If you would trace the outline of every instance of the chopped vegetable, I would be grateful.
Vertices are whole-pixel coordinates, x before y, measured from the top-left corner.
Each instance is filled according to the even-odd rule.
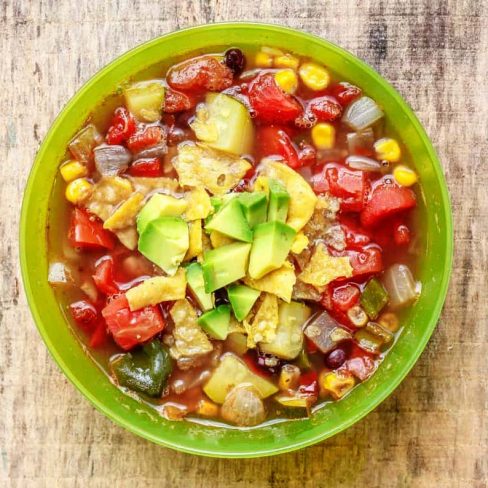
[[[154,122],[160,119],[164,102],[165,88],[160,82],[137,82],[124,90],[124,94],[127,106],[131,113],[139,120],[147,122]]]
[[[242,285],[233,285],[227,289],[228,297],[232,307],[235,316],[237,320],[241,321],[245,319],[261,294],[257,289]]]
[[[239,426],[254,426],[264,421],[266,416],[264,405],[257,390],[253,387],[248,385],[242,385],[234,388],[229,392],[224,401],[221,408],[221,414],[224,420]]]
[[[278,383],[280,390],[285,391],[290,390],[294,390],[298,388],[301,372],[299,367],[295,365],[289,364],[285,364],[281,369]]]
[[[354,334],[354,338],[355,340],[361,348],[370,353],[376,354],[380,352],[383,346],[391,343],[393,339],[392,333],[378,324],[370,321],[365,328],[361,329]]]
[[[273,66],[276,68],[289,68],[293,70],[297,70],[300,62],[298,58],[288,53],[287,53],[276,56],[273,61]]]
[[[137,310],[145,307],[149,305],[154,305],[166,301],[181,300],[185,298],[186,290],[186,283],[185,272],[181,267],[173,277],[165,277],[161,276],[148,279],[127,291],[126,296],[131,311]]]
[[[115,111],[111,123],[111,125],[107,131],[106,140],[108,144],[120,144],[125,141],[135,133],[136,129],[136,122],[134,118],[126,108],[122,107],[118,107]]]
[[[324,371],[320,376],[320,388],[323,395],[329,395],[338,400],[342,398],[351,391],[355,384],[355,380],[353,376],[346,371],[336,371],[328,372]]]
[[[189,203],[185,199],[177,198],[168,195],[156,193],[148,200],[138,214],[137,219],[137,229],[140,235],[144,231],[148,223],[158,218],[167,216],[174,217],[180,216],[186,209]]]
[[[368,283],[364,289],[360,299],[361,305],[371,320],[376,319],[380,312],[388,302],[388,294],[379,280],[373,277]]]
[[[149,177],[159,177],[161,174],[161,160],[157,157],[146,159],[138,159],[131,164],[128,170],[128,174],[132,176]]]
[[[329,84],[330,80],[330,76],[328,72],[325,67],[313,62],[306,62],[301,65],[299,69],[299,74],[301,81],[305,84],[307,88],[316,91],[324,90]]]
[[[229,305],[219,305],[219,306],[202,314],[198,320],[198,323],[207,334],[211,337],[218,340],[226,340],[229,331],[230,317],[231,317],[230,313],[231,309]]]
[[[69,149],[74,158],[75,159],[82,162],[87,162],[91,160],[93,156],[93,149],[104,142],[102,137],[94,125],[89,124],[78,132],[68,145]]]
[[[415,172],[406,166],[402,165],[399,165],[394,168],[393,173],[396,182],[403,187],[408,187],[413,185],[419,180]]]
[[[322,353],[326,354],[335,348],[339,343],[352,338],[351,334],[344,328],[324,310],[323,312],[313,318],[307,325],[304,331],[304,333],[317,347]]]
[[[205,285],[203,273],[201,265],[198,263],[191,263],[186,269],[186,277],[188,282],[188,286],[193,296],[197,301],[200,308],[204,311],[212,309],[214,306],[214,295],[205,291]]]
[[[398,317],[395,313],[391,312],[383,312],[377,320],[379,325],[393,333],[398,331],[400,324]]]
[[[140,350],[114,357],[111,361],[110,365],[119,385],[148,395],[154,397],[160,396],[164,387],[168,377],[173,369],[172,362],[167,349],[159,340],[155,340],[143,346]]]
[[[49,264],[48,277],[48,282],[52,285],[57,286],[61,285],[74,284],[73,280],[72,271],[66,264],[59,262],[54,262]]]
[[[283,69],[277,72],[276,72],[274,76],[276,84],[286,93],[290,94],[294,94],[298,87],[298,78],[295,72],[291,69]]]
[[[356,327],[363,327],[367,324],[368,320],[368,316],[362,307],[358,305],[355,305],[347,311],[347,315],[352,324]]]
[[[400,147],[398,143],[395,139],[389,138],[381,138],[374,143],[374,147],[376,154],[377,159],[386,161],[391,162],[398,162],[401,157],[401,151]]]
[[[374,100],[366,96],[362,96],[362,97],[352,102],[347,108],[343,116],[342,121],[354,130],[359,131],[371,126],[380,119],[383,118],[384,114]]]
[[[270,126],[263,126],[259,128],[256,139],[257,147],[257,151],[260,158],[272,156],[279,156],[280,158],[285,160],[286,164],[292,168],[299,168],[302,164],[297,147],[293,142],[286,127],[274,125]]]
[[[359,165],[362,158],[355,158],[355,156],[371,156],[374,152],[374,133],[373,129],[369,127],[369,128],[356,132],[348,133],[347,138],[348,150],[351,155],[346,158],[346,162],[352,169],[363,169],[360,167],[354,167],[353,162],[357,160]],[[381,165],[377,162],[366,157],[365,163],[371,161],[376,162],[377,168],[381,169]],[[371,170],[366,163],[364,166],[365,171]],[[352,164],[347,163],[350,160]],[[375,169],[372,171],[376,171],[379,169]]]
[[[84,178],[79,178],[70,182],[67,186],[65,192],[65,196],[67,200],[71,203],[75,205],[79,205],[86,201],[91,195],[93,191],[93,184]]]
[[[311,132],[312,140],[314,145],[317,149],[322,150],[332,149],[335,145],[335,129],[333,125],[324,122],[318,124],[313,127]]]
[[[394,264],[385,271],[383,278],[383,283],[390,298],[390,307],[397,308],[403,307],[412,303],[416,300],[419,294],[411,272],[407,265],[400,264]]]
[[[64,181],[68,183],[72,181],[82,177],[87,176],[88,172],[87,167],[83,164],[75,160],[69,160],[60,167],[60,171],[62,178],[63,176]]]
[[[94,152],[95,165],[99,173],[104,176],[115,176],[124,172],[127,170],[128,166],[132,159],[131,153],[124,146],[118,145],[102,145],[95,148],[93,152]]]
[[[75,208],[72,213],[70,228],[68,234],[68,238],[72,246],[87,249],[107,249],[112,250],[115,245],[115,240],[113,235],[108,231],[103,228],[103,224],[95,217],[84,210]]]

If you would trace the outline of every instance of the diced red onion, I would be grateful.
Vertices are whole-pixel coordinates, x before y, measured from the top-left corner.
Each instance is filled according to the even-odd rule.
[[[75,137],[69,142],[69,149],[76,160],[83,161],[89,161],[92,156],[92,152],[95,147],[103,142],[103,138],[93,124],[89,124],[77,133]]]
[[[99,173],[105,176],[115,176],[125,171],[132,159],[130,151],[123,146],[119,145],[102,145],[94,148],[94,158],[96,167]]]
[[[358,131],[369,127],[379,120],[384,116],[383,112],[376,103],[375,101],[368,97],[364,96],[352,102],[347,108],[343,116],[342,121],[354,130]]]
[[[373,159],[364,156],[354,155],[349,155],[345,161],[346,165],[353,169],[369,172],[379,172],[383,169],[381,163]]]
[[[371,127],[364,130],[356,132],[348,133],[347,138],[348,149],[350,154],[373,154],[374,150],[374,133]]]
[[[394,264],[387,269],[383,277],[383,283],[389,295],[390,305],[393,308],[399,308],[410,304],[417,299],[420,292],[420,287],[415,281],[409,268],[403,264]]]
[[[160,142],[160,143],[145,149],[134,155],[134,160],[139,159],[145,159],[150,158],[161,157],[166,154],[168,150],[166,142]]]

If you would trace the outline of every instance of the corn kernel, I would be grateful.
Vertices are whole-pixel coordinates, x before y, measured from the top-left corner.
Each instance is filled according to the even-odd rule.
[[[64,180],[68,183],[76,179],[87,175],[87,170],[86,166],[79,162],[75,160],[70,160],[63,164],[60,169],[60,173]]]
[[[257,67],[262,68],[271,68],[273,64],[273,58],[274,57],[269,54],[262,51],[261,51],[256,54],[255,59],[255,63]]]
[[[331,149],[335,146],[335,139],[336,133],[334,126],[328,123],[318,123],[313,127],[311,132],[312,140],[315,147],[320,150]]]
[[[409,168],[403,165],[397,165],[393,171],[393,175],[398,184],[408,187],[411,186],[417,182],[418,178],[415,172]]]
[[[289,69],[279,70],[275,75],[275,80],[278,85],[281,89],[287,93],[292,94],[295,92],[298,86],[298,80],[296,74],[293,70]]]
[[[381,314],[377,321],[380,325],[392,332],[396,332],[399,329],[400,325],[398,317],[395,313],[391,312],[386,312],[382,314]]]
[[[261,49],[261,51],[274,57],[283,55],[284,53],[283,51],[277,48],[266,46],[262,46]]]
[[[277,56],[274,60],[274,67],[277,68],[287,68],[292,69],[296,71],[298,69],[299,63],[299,59],[296,57],[288,53],[280,56]]]
[[[281,391],[294,390],[299,386],[300,373],[301,375],[300,369],[295,365],[289,364],[285,364],[282,368],[280,373],[278,385]]]
[[[330,76],[326,68],[318,64],[311,62],[306,62],[300,66],[299,70],[299,74],[302,81],[309,89],[316,91],[325,89],[329,84],[330,80]]]
[[[216,417],[219,413],[219,406],[214,403],[208,400],[204,399],[202,399],[199,403],[197,407],[196,413],[199,415],[207,417]]]
[[[337,400],[341,398],[353,388],[355,384],[355,380],[353,376],[341,372],[335,371],[330,372],[324,371],[319,375],[319,382],[322,394],[331,396]]]
[[[69,183],[66,188],[65,195],[67,200],[74,204],[79,204],[86,200],[90,195],[94,186],[88,181],[84,178],[78,178]]]
[[[401,157],[401,151],[400,147],[398,143],[395,139],[389,138],[381,138],[375,142],[374,147],[376,154],[377,159],[386,161],[391,162],[398,162]]]

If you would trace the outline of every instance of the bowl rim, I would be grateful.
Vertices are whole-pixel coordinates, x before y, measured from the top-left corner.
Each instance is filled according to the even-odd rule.
[[[76,388],[91,402],[93,406],[116,424],[141,437],[164,447],[171,448],[182,452],[209,457],[232,458],[252,458],[270,456],[294,451],[318,443],[347,429],[367,415],[384,401],[401,383],[420,357],[437,325],[446,297],[452,271],[453,249],[453,232],[452,211],[446,182],[439,160],[432,144],[422,125],[409,105],[390,83],[364,61],[348,51],[331,42],[316,35],[296,29],[275,24],[243,21],[244,22],[219,22],[211,24],[203,24],[170,32],[152,39],[137,46],[117,57],[98,71],[80,87],[58,114],[45,136],[37,153],[26,183],[22,202],[19,231],[20,238],[19,249],[21,274],[28,305],[37,328],[51,355],[61,370]],[[371,76],[400,106],[420,138],[431,161],[436,179],[439,183],[442,205],[446,220],[446,233],[444,270],[438,290],[438,296],[430,314],[428,323],[413,352],[404,362],[399,374],[387,386],[375,394],[373,402],[365,409],[352,415],[332,429],[300,442],[292,442],[285,446],[252,453],[233,451],[220,452],[198,447],[190,447],[166,440],[149,432],[116,414],[112,409],[90,392],[77,378],[56,348],[45,329],[35,298],[35,284],[31,278],[27,267],[26,246],[28,210],[28,204],[34,189],[33,183],[41,169],[41,161],[53,135],[60,128],[66,115],[83,95],[109,71],[125,63],[128,59],[166,39],[183,37],[187,34],[203,30],[237,29],[250,27],[262,30],[293,34],[315,43],[319,43],[357,65]]]

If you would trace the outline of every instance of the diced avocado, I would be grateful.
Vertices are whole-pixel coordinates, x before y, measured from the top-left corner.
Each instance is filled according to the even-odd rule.
[[[276,330],[276,335],[272,342],[266,343],[260,343],[260,348],[263,352],[277,356],[277,357],[289,360],[296,358],[302,350],[303,344],[303,334],[302,327],[311,314],[311,309],[302,303],[293,301],[289,303],[282,302],[279,307],[279,324]]]
[[[182,219],[178,217],[160,217],[148,223],[139,237],[138,249],[145,257],[160,267],[171,277],[175,274],[189,247],[189,232],[187,223]]]
[[[237,198],[241,205],[245,216],[251,228],[253,228],[257,225],[265,222],[267,214],[267,197],[265,192],[246,192],[240,194]]]
[[[244,285],[235,285],[227,288],[228,297],[232,307],[235,316],[238,321],[242,321],[249,313],[261,292]]]
[[[152,81],[136,82],[124,90],[124,94],[127,107],[132,114],[139,120],[147,122],[154,122],[160,119],[165,97],[165,88],[160,82]]]
[[[178,199],[172,196],[161,194],[154,194],[147,202],[140,211],[137,217],[137,230],[139,234],[141,234],[149,222],[163,216],[169,216],[176,217],[181,215],[186,210],[187,202],[183,199]]]
[[[275,221],[257,225],[254,231],[254,238],[250,257],[249,270],[250,277],[254,279],[259,279],[268,273],[281,267],[284,263],[290,250],[296,231],[289,226],[281,222]]]
[[[231,353],[226,353],[222,358],[220,364],[214,371],[208,382],[204,387],[204,391],[211,400],[217,403],[222,404],[230,391],[235,387],[242,384],[250,384],[255,387],[260,397],[265,398],[272,395],[279,390],[274,384],[260,376],[250,371],[246,365],[241,360]]]
[[[197,301],[201,309],[205,311],[212,309],[214,306],[214,298],[213,294],[205,292],[205,286],[202,268],[200,264],[195,262],[186,267],[186,276],[188,285],[192,294]]]
[[[205,284],[205,292],[210,293],[244,277],[248,266],[249,255],[251,248],[251,244],[243,243],[234,243],[206,252],[204,256],[202,267]]]
[[[276,221],[286,222],[288,211],[290,196],[285,187],[280,181],[273,179],[269,179],[269,197],[268,216],[267,218],[269,222]]]
[[[247,108],[241,103],[234,98],[224,94],[211,93],[206,96],[205,104],[201,109],[197,111],[197,116],[195,120],[191,125],[198,139],[206,143],[210,147],[237,155],[245,154],[250,152],[252,144],[254,132],[252,121]]]
[[[171,372],[173,367],[171,358],[168,349],[159,340],[155,339],[145,345],[141,348],[125,354],[116,356],[110,360],[110,365],[119,385],[123,386],[152,397],[160,396],[167,379]]]
[[[244,215],[240,202],[236,199],[232,199],[220,209],[206,226],[206,230],[215,231],[237,240],[248,242],[252,242],[252,232]]]
[[[211,337],[220,340],[225,340],[228,334],[230,319],[230,305],[221,305],[214,309],[206,312],[198,319],[198,323],[207,334]]]

